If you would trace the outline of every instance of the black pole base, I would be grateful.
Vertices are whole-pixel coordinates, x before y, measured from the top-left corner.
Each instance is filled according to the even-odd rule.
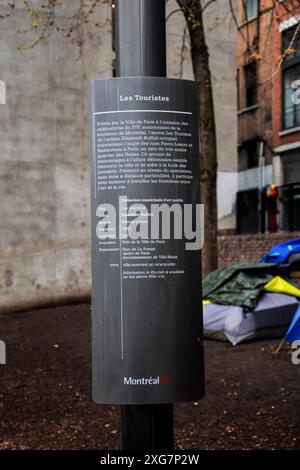
[[[171,451],[174,450],[174,438],[173,415],[173,404],[156,404],[152,405],[121,405],[121,449],[128,451],[153,452]]]

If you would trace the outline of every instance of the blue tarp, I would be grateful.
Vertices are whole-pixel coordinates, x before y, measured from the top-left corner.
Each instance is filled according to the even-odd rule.
[[[260,260],[260,263],[282,264],[288,261],[289,256],[292,254],[300,253],[300,238],[274,246],[269,252],[269,253]]]
[[[285,341],[290,343],[297,340],[300,340],[300,305],[299,305],[287,332],[285,336]]]

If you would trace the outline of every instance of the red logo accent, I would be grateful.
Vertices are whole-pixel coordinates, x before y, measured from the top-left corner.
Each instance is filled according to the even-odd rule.
[[[167,374],[162,374],[160,377],[160,384],[163,385],[168,385],[171,381],[171,377]]]

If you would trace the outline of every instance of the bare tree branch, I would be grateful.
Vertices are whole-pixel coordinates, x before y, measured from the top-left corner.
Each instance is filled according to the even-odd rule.
[[[177,8],[179,9],[176,9],[169,13],[166,18],[166,22],[175,14],[179,12],[182,12],[181,8]]]

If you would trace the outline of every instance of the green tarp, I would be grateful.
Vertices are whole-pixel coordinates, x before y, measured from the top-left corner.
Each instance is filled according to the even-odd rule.
[[[219,269],[211,273],[203,279],[203,298],[215,303],[226,305],[232,305],[244,307],[250,309],[255,309],[258,297],[263,290],[264,285],[270,281],[277,272],[277,267],[273,264],[243,262],[239,262]]]

